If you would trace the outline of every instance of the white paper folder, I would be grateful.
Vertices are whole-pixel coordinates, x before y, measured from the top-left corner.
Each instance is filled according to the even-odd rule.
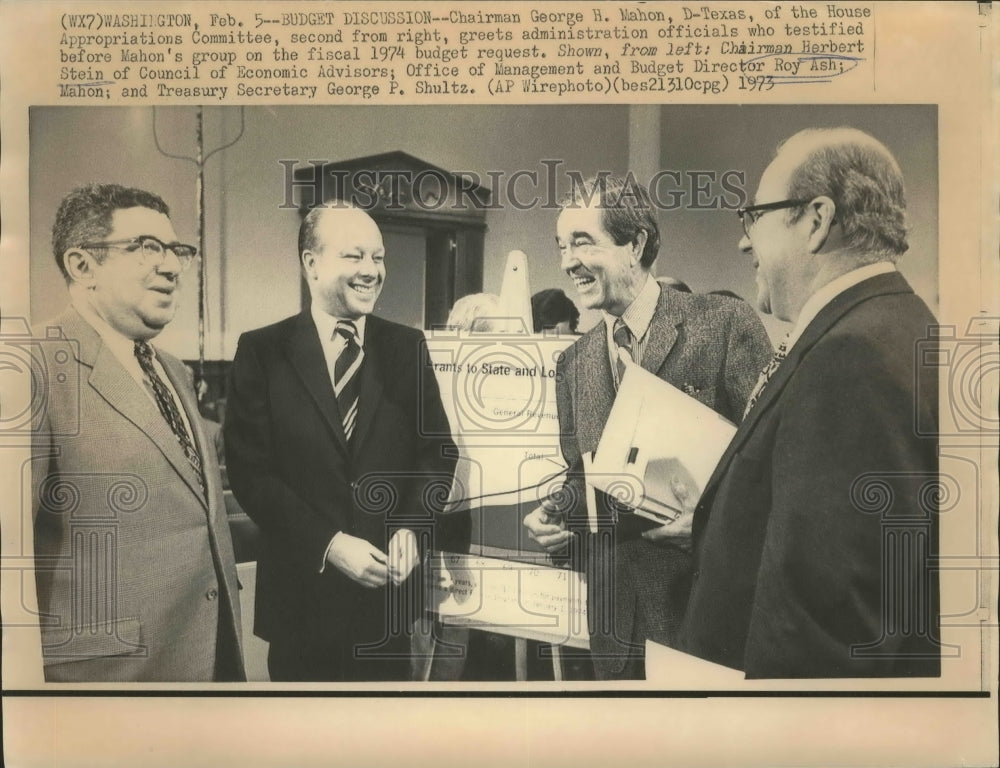
[[[638,514],[662,522],[673,520],[683,511],[695,507],[713,471],[736,431],[733,424],[694,398],[631,362],[626,369],[606,426],[587,474],[587,482],[634,510]]]

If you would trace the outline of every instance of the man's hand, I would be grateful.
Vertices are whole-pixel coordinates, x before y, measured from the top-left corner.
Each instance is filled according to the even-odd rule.
[[[670,540],[676,544],[682,544],[690,539],[692,530],[693,513],[685,512],[674,520],[661,526],[643,532],[642,537],[650,541],[656,542]]]
[[[544,499],[541,505],[526,516],[523,523],[528,530],[530,538],[535,541],[550,553],[561,551],[573,536],[566,528],[565,515],[558,512],[554,502],[549,499]]]
[[[683,509],[682,513],[672,521],[657,528],[651,529],[642,533],[643,538],[655,542],[670,540],[675,544],[686,545],[690,542],[694,512],[694,490],[679,477],[673,477],[670,482],[671,490]]]
[[[416,537],[412,530],[406,529],[399,529],[391,537],[388,548],[388,573],[394,584],[398,585],[406,580],[418,562],[419,556]]]
[[[386,562],[387,558],[386,554],[365,540],[340,531],[333,537],[327,556],[328,562],[359,584],[368,587],[377,587],[386,585],[389,575]]]

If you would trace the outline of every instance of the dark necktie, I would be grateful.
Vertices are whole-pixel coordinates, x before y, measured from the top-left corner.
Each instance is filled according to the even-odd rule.
[[[144,374],[151,385],[156,403],[161,414],[172,430],[186,457],[196,473],[203,495],[206,491],[201,458],[189,434],[176,402],[172,394],[166,384],[157,372],[153,364],[153,350],[146,341],[135,341],[134,353]]]
[[[360,377],[358,373],[362,364],[363,353],[355,324],[349,320],[338,320],[334,336],[340,335],[345,341],[345,346],[334,365],[334,387],[346,439],[350,442],[357,419],[358,405],[360,390]]]
[[[632,359],[632,351],[631,349],[633,338],[631,331],[623,319],[617,318],[613,327],[613,339],[617,347],[624,350],[628,354],[630,359]],[[621,360],[620,356],[616,359],[617,367],[616,388],[620,385],[625,369],[625,363]]]
[[[785,358],[787,353],[787,338],[782,341],[770,360],[761,372],[759,376],[756,384],[747,402],[743,416],[745,418],[760,397],[767,384]]]

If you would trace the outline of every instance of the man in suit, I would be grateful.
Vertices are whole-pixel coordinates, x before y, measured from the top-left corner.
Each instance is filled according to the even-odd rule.
[[[856,129],[805,130],[786,140],[762,176],[753,205],[740,211],[745,231],[739,246],[754,259],[759,308],[795,325],[762,375],[748,412],[695,510],[696,575],[680,646],[698,656],[744,671],[748,678],[861,677],[939,674],[937,577],[930,560],[937,552],[937,525],[934,501],[937,478],[936,439],[916,427],[937,424],[937,369],[918,365],[917,341],[928,337],[936,320],[893,265],[907,249],[903,178],[895,159],[881,143]]]
[[[275,324],[242,335],[234,360],[224,426],[230,482],[240,503],[262,530],[264,543],[258,566],[255,632],[270,643],[268,665],[272,680],[352,681],[408,679],[411,629],[421,610],[420,577],[412,572],[431,544],[436,509],[447,497],[457,456],[432,369],[427,364],[422,333],[372,315],[386,276],[385,252],[379,227],[364,211],[340,203],[308,212],[299,232],[299,255],[312,300],[310,309]]]
[[[54,254],[69,287],[70,307],[36,333],[43,367],[35,374],[39,384],[32,479],[35,550],[45,679],[50,682],[243,680],[237,576],[215,451],[203,428],[184,364],[149,343],[175,316],[180,273],[194,260],[196,248],[178,242],[164,200],[148,192],[107,184],[76,189],[61,202],[53,230]]]
[[[649,193],[632,179],[608,178],[580,186],[558,215],[557,236],[563,268],[574,282],[582,305],[603,313],[603,321],[570,346],[557,368],[557,400],[562,450],[569,467],[565,488],[524,519],[532,539],[555,553],[577,538],[573,528],[587,526],[581,455],[595,451],[614,401],[621,374],[617,351],[622,347],[641,366],[730,419],[738,421],[761,366],[772,352],[761,321],[746,304],[726,298],[686,293],[659,284],[650,272],[660,246],[660,232]],[[689,520],[686,516],[654,530],[639,530],[635,516],[622,516],[613,530],[613,544],[598,536],[585,548],[588,574],[588,617],[591,629],[591,653],[599,679],[643,679],[645,639],[671,643],[684,611],[690,583]],[[598,493],[599,514],[606,519],[615,503]]]

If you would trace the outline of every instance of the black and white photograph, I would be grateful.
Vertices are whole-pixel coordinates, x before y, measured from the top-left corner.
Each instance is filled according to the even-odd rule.
[[[608,765],[994,765],[996,756],[998,408],[1000,396],[995,49],[1000,30],[990,3],[641,1],[167,2],[5,0],[1,7],[0,414],[3,762],[13,765]]]
[[[672,689],[670,665],[698,659],[738,680],[941,676],[937,509],[937,370],[914,353],[933,341],[938,300],[936,112],[933,106],[597,106],[558,107],[271,107],[33,108],[31,112],[32,321],[44,362],[43,457],[31,464],[42,664],[46,682],[608,682],[641,680]]]

